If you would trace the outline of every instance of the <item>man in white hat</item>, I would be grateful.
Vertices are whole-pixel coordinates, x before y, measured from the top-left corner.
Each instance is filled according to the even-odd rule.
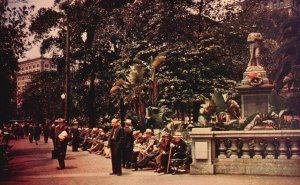
[[[130,119],[126,119],[125,121],[124,134],[124,145],[123,154],[122,158],[123,168],[125,168],[129,169],[131,165],[132,156],[133,150],[133,145],[134,141],[133,132],[131,128],[132,122]]]
[[[182,138],[182,134],[179,132],[175,132],[175,134],[174,134],[172,142],[170,146],[172,147],[172,151],[173,155],[175,153],[185,153],[186,151],[186,146],[187,146],[185,141]]]
[[[64,123],[65,123],[65,120],[61,118],[60,117],[57,121],[58,124],[55,129],[55,150],[57,151],[58,155],[58,159],[59,167],[57,167],[58,170],[62,170],[65,169],[65,159],[67,147],[68,139],[67,140],[68,135],[68,131],[67,128]]]
[[[111,135],[110,135],[108,140],[109,142],[108,144],[111,150],[112,171],[113,172],[109,174],[111,175],[115,175],[120,176],[122,175],[122,167],[121,160],[122,152],[122,148],[124,145],[124,130],[120,125],[119,120],[114,118],[111,122],[112,130]]]

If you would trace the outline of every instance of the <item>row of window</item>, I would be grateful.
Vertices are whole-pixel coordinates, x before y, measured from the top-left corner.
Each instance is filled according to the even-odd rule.
[[[272,2],[267,0],[265,0],[264,2],[263,0],[263,5],[266,7],[270,7],[271,4],[272,8],[277,8],[275,9],[280,8],[284,8],[285,6],[284,0],[273,0]]]
[[[31,70],[32,69],[36,69],[36,67],[38,71],[40,67],[40,64],[35,64],[37,65],[33,64],[35,65],[31,65],[24,67],[23,66],[20,70],[21,72]],[[45,64],[44,63],[44,67],[47,69],[56,69],[56,66],[55,65]]]

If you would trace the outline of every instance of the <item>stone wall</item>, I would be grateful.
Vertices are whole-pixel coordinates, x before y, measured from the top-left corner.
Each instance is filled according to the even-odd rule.
[[[191,165],[191,174],[236,174],[259,175],[272,175],[295,176],[300,176],[300,152],[299,148],[300,130],[276,130],[244,131],[212,131],[209,129],[194,128],[190,134],[192,141],[192,152],[193,162]],[[230,145],[225,146],[227,141],[230,141]]]

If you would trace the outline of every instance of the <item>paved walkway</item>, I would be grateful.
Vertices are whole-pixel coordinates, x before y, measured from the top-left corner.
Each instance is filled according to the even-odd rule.
[[[52,140],[47,144],[41,142],[37,145],[28,143],[28,139],[23,139],[18,141],[13,141],[14,145],[12,152],[14,159],[10,163],[8,170],[0,171],[0,184],[11,185],[65,185],[91,185],[95,184],[112,185],[116,185],[120,184],[125,185],[141,185],[139,184],[148,185],[188,185],[192,184],[203,185],[296,185],[300,184],[300,178],[298,177],[255,176],[233,175],[193,175],[185,174],[175,175],[154,173],[153,170],[146,170],[134,172],[128,169],[123,170],[123,176],[120,177],[107,175],[111,172],[111,167],[110,160],[98,155],[90,154],[87,152],[71,152],[69,147],[68,149],[66,163],[66,169],[62,171],[56,171],[57,160],[51,160]]]

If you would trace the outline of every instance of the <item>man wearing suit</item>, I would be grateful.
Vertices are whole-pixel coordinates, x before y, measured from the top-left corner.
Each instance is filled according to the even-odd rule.
[[[124,134],[124,144],[122,160],[123,164],[123,168],[125,168],[129,169],[131,165],[132,156],[133,152],[133,145],[134,141],[133,132],[131,128],[132,121],[130,119],[126,119],[125,121]]]
[[[46,122],[43,128],[44,140],[45,143],[48,143],[48,139],[50,134],[50,128],[48,124]]]
[[[113,119],[111,124],[112,128],[112,130],[111,134],[109,138],[109,146],[111,150],[112,169],[112,173],[110,173],[110,175],[114,175],[121,176],[122,174],[121,155],[122,157],[121,151],[122,153],[122,147],[124,144],[124,130],[120,125],[119,121],[117,119]]]
[[[64,124],[64,119],[61,119],[61,118],[57,120],[58,124],[55,129],[55,148],[58,152],[58,159],[59,167],[56,168],[59,170],[61,170],[65,169],[65,159],[67,147],[68,141],[67,137],[68,135],[67,128]]]
[[[73,151],[78,151],[78,150],[80,139],[79,135],[80,135],[78,128],[78,121],[76,121],[75,120],[74,125],[71,132],[72,132],[72,140],[73,138],[72,145],[72,151],[75,152]]]

